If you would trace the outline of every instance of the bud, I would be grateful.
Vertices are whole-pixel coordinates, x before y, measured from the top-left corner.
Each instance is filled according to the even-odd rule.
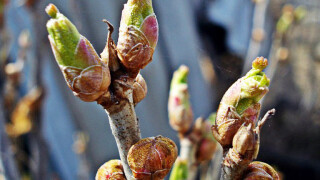
[[[126,180],[126,178],[124,174],[123,168],[120,160],[110,160],[102,165],[98,170],[96,175],[95,180]]]
[[[177,147],[173,141],[167,138],[160,136],[156,136],[158,137],[153,137],[142,139],[131,147],[128,153],[127,160],[128,158],[128,163],[132,171],[135,178],[138,179],[151,179],[158,180],[162,179],[169,173],[171,168],[177,157]]]
[[[152,7],[152,0],[128,0],[127,4],[125,4],[123,9],[122,14],[120,25],[119,36],[117,48],[119,57],[123,65],[128,69],[132,71],[137,72],[151,62],[154,50],[156,46],[158,39],[158,23]]]
[[[244,125],[243,124],[235,135],[232,142],[233,148],[238,154],[242,155],[246,155],[251,152],[251,154],[255,154],[256,150],[254,149],[257,147],[256,144],[258,142],[256,138],[255,134],[252,127],[252,124],[250,124],[246,126]],[[254,156],[253,158],[255,158]]]
[[[262,58],[264,57],[259,57],[254,60],[252,64],[252,68],[244,77],[240,79],[241,81],[241,92],[239,101],[236,107],[238,113],[241,114],[249,107],[254,104],[259,102],[260,100],[269,90],[268,88],[270,81],[262,70],[267,67],[268,63],[267,59]]]
[[[47,24],[47,29],[49,33],[49,38],[55,58],[63,74],[68,85],[74,93],[77,96],[84,101],[94,101],[107,91],[110,84],[110,73],[108,67],[102,62],[90,42],[80,34],[74,25],[62,14],[58,10],[53,4],[49,4],[46,9],[47,14],[52,17]]]
[[[147,86],[145,81],[141,74],[138,74],[135,81],[133,85],[133,100],[134,104],[136,104],[143,100],[145,97],[147,93]]]
[[[203,161],[208,161],[212,159],[214,154],[216,150],[216,141],[211,138],[204,138],[200,141],[196,154],[196,159],[198,163],[205,162]]]
[[[183,133],[187,132],[190,128],[192,124],[193,118],[193,114],[189,99],[189,94],[188,89],[187,78],[189,71],[188,67],[183,65],[179,69],[175,71],[171,82],[170,92],[168,104],[168,108],[170,124],[172,128],[179,132]]]
[[[273,168],[269,165],[265,163],[257,161],[254,161],[249,164],[247,169],[245,173],[244,180],[250,180],[261,179],[265,179],[280,180],[280,178],[278,174],[274,168]]]
[[[231,146],[233,137],[240,127],[244,122],[252,123],[254,126],[259,116],[260,106],[259,102],[264,95],[268,92],[268,88],[270,80],[266,76],[262,70],[268,65],[268,61],[262,57],[259,57],[254,60],[252,64],[252,68],[245,76],[241,78],[232,85],[227,91],[223,97],[220,103],[219,108],[217,112],[216,123],[212,128],[215,138],[219,141],[222,146]]]
[[[213,136],[211,132],[211,127],[212,125],[210,121],[209,120],[205,120],[202,118],[198,118],[195,123],[194,126],[193,133],[194,133],[198,134],[199,138],[197,141],[198,143],[195,156],[196,158],[197,163],[201,163],[205,161],[211,160],[216,150],[216,141]],[[193,139],[195,136],[194,134]]]
[[[170,180],[186,180],[188,177],[188,165],[187,160],[183,160],[179,158],[178,158],[174,164],[174,166],[170,175]]]

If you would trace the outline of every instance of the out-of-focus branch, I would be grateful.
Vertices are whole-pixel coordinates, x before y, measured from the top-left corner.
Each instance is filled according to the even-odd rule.
[[[47,144],[42,132],[42,106],[43,97],[42,97],[39,104],[36,109],[34,109],[32,117],[33,121],[33,124],[30,136],[31,163],[30,165],[33,178],[38,179],[45,179],[49,177],[48,172],[48,159],[49,161],[48,153],[48,149]],[[42,12],[43,12],[44,2],[37,0],[27,0],[25,5],[29,8],[33,23],[34,31],[34,41],[35,55],[35,59],[33,62],[35,65],[33,80],[33,84],[41,90],[42,95],[44,95],[44,89],[42,77],[43,61],[43,53],[47,47],[44,42],[46,38],[46,32],[43,27],[45,26],[45,18]]]
[[[252,58],[253,59],[258,56],[261,50],[261,47],[266,35],[265,24],[266,17],[268,12],[267,9],[269,4],[269,0],[253,0],[255,7],[254,5],[253,19],[251,35],[251,39],[250,40],[248,49],[243,68],[242,73],[243,76],[248,70],[249,72],[251,65]]]

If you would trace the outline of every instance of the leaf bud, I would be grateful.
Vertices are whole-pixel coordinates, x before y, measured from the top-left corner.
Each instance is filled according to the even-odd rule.
[[[160,136],[155,137],[151,137],[142,139],[135,144],[131,147],[128,153],[127,160],[128,158],[128,163],[132,171],[135,178],[140,180],[149,179],[159,180],[164,178],[169,172],[177,157],[177,147],[173,141],[168,138]]]
[[[189,71],[188,67],[183,65],[177,70],[174,73],[171,83],[169,98],[168,105],[169,121],[172,128],[179,132],[183,133],[187,132],[190,128],[192,124],[193,120],[193,114],[189,98],[188,86],[187,82],[187,78]]]
[[[56,60],[63,74],[68,85],[75,95],[84,101],[94,101],[107,91],[111,81],[110,72],[107,66],[102,61],[89,41],[83,36],[82,36],[68,18],[61,14],[55,5],[49,4],[46,9],[46,11],[51,18],[47,23],[47,29],[49,33],[49,39]]]
[[[134,104],[136,104],[143,100],[146,97],[147,93],[147,85],[144,79],[141,74],[138,74],[133,85],[133,100]]]
[[[127,4],[125,4],[123,9],[122,14],[120,25],[119,36],[117,48],[119,58],[123,65],[129,70],[136,72],[143,68],[152,61],[152,56],[158,40],[158,23],[152,7],[152,0],[128,0]]]

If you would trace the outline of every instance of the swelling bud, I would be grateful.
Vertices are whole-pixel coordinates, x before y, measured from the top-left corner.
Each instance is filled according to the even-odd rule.
[[[183,65],[183,66],[178,67],[180,68],[174,72],[173,77],[171,83],[168,105],[169,121],[172,128],[177,131],[181,133],[183,133],[187,132],[190,128],[192,124],[193,120],[193,114],[189,98],[188,86],[187,81],[187,77],[189,72],[189,68],[188,67]]]
[[[47,14],[52,18],[47,23],[47,29],[49,33],[49,39],[56,60],[61,70],[68,85],[75,95],[84,101],[94,101],[107,91],[111,81],[110,72],[106,64],[104,64],[89,41],[83,36],[82,36],[68,18],[61,14],[55,5],[49,4],[46,9]]]
[[[177,147],[173,141],[168,138],[160,136],[156,136],[158,137],[153,137],[142,139],[131,147],[127,157],[130,168],[132,171],[135,178],[139,180],[150,180],[148,179],[159,180],[164,179],[169,172],[177,157]]]
[[[120,25],[119,36],[117,48],[118,56],[122,64],[130,71],[135,73],[146,66],[146,65],[152,61],[152,57],[158,40],[158,23],[152,7],[152,0],[128,0],[127,4],[125,4],[123,9],[122,14]]]
[[[269,90],[268,88],[270,81],[262,70],[268,65],[267,58],[259,57],[254,60],[252,64],[252,68],[246,75],[235,82],[227,91],[224,95],[220,103],[217,113],[215,124],[212,128],[215,137],[223,147],[227,147],[232,145],[232,140],[235,134],[243,123],[249,123],[255,126],[260,112],[260,104],[259,102],[261,99]]]

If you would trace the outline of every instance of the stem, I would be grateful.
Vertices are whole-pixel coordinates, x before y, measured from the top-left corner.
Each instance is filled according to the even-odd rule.
[[[224,158],[222,164],[221,180],[236,180],[240,179],[244,171],[253,159],[243,159],[240,154],[239,154],[236,152],[231,148],[229,149],[225,149],[223,150]]]
[[[212,158],[211,163],[212,167],[211,170],[210,174],[211,172],[210,178],[211,176],[210,180],[218,180],[220,176],[221,163],[223,155],[223,149],[220,147],[216,147],[218,148],[215,154],[213,160]]]
[[[180,158],[184,160],[187,160],[188,164],[188,176],[187,180],[194,180],[197,174],[197,169],[198,169],[196,165],[195,164],[195,156],[196,152],[197,144],[192,142],[189,138],[184,138],[180,140],[180,147],[181,145],[180,154]]]
[[[222,162],[222,169],[221,180],[237,180],[242,178],[244,172],[252,161],[252,160],[256,158],[255,152],[251,152],[247,153],[244,155],[239,154],[233,147],[229,148],[225,148],[223,151],[223,156],[224,158]],[[275,113],[275,109],[270,109],[258,123],[256,128],[254,129],[258,142],[257,141],[258,145],[260,142],[259,137],[260,139],[260,131],[262,127],[268,119],[270,119]]]
[[[103,97],[101,101],[97,102],[102,105],[106,110],[108,114],[109,118],[110,128],[111,126],[112,133],[116,141],[120,157],[127,180],[135,179],[131,171],[127,161],[127,155],[129,150],[131,146],[138,142],[141,138],[138,120],[135,112],[133,103],[132,92],[133,92],[131,88],[127,89],[124,88],[119,85],[116,92],[122,94],[122,99],[117,98],[117,100],[113,101],[112,104],[108,103],[107,104],[108,100]],[[119,84],[115,84],[116,88]],[[113,97],[110,98],[113,99]]]

